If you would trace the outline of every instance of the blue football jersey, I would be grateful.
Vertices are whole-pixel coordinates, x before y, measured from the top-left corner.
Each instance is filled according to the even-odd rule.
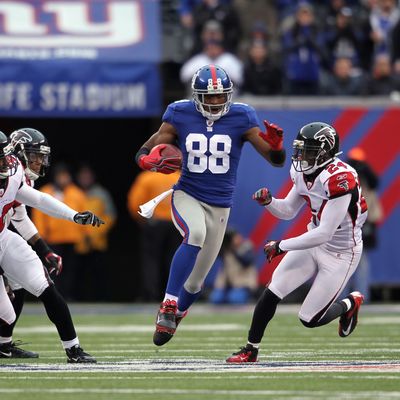
[[[248,105],[240,103],[233,103],[228,113],[216,121],[209,121],[198,112],[193,101],[189,100],[182,100],[173,103],[168,106],[163,116],[163,121],[169,123],[174,126],[178,134],[178,143],[183,155],[182,173],[180,179],[176,185],[175,189],[184,191],[198,200],[214,206],[223,207],[231,207],[239,160],[244,142],[243,135],[247,130],[253,127],[260,127],[259,121],[254,109]]]

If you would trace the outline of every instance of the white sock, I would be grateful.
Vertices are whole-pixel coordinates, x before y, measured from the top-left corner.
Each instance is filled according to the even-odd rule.
[[[68,341],[61,341],[64,349],[68,349],[76,345],[79,345],[79,341],[78,337],[77,337],[73,339]]]
[[[260,343],[253,343],[250,342],[246,343],[257,349],[259,349]]]
[[[176,296],[174,296],[168,293],[166,293],[164,298],[163,302],[167,300],[173,300],[177,302],[178,302],[178,297]]]
[[[183,311],[182,311],[178,309],[176,313],[177,316],[181,317],[186,311],[187,310]]]
[[[346,308],[346,312],[350,310],[352,306],[352,304],[350,300],[351,299],[346,298],[342,300],[345,304],[347,309]]]
[[[3,344],[12,342],[12,337],[0,337],[0,344]]]

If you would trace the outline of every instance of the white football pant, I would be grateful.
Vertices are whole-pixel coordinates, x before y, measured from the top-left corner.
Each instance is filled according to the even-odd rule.
[[[49,285],[42,263],[37,254],[32,249],[28,243],[19,235],[7,229],[2,236],[0,244],[0,264],[6,277],[8,278],[12,288],[16,288],[18,284],[36,297],[39,297]]]
[[[277,296],[282,299],[310,279],[314,278],[312,285],[303,303],[299,312],[299,318],[306,322],[310,322],[316,315],[329,306],[336,300],[346,285],[351,276],[357,268],[362,252],[362,243],[353,248],[346,250],[341,250],[340,253],[327,250],[325,245],[323,245],[309,249],[289,251],[284,257],[272,275],[271,281],[268,287]]]
[[[0,274],[0,320],[5,321],[8,325],[12,324],[15,320],[16,319],[16,315],[13,307],[6,291],[4,284],[3,278]]]

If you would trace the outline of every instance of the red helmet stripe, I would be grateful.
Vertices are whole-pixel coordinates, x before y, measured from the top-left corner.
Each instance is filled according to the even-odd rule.
[[[210,65],[210,69],[213,85],[213,86],[216,90],[217,86],[217,76],[216,69],[215,65]]]

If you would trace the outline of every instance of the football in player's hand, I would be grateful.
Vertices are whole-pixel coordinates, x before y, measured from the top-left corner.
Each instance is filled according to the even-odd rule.
[[[176,166],[177,166],[181,167],[182,163],[182,158],[183,158],[181,150],[176,146],[172,144],[161,144],[157,146],[156,146],[152,149],[152,153],[157,147],[160,147],[159,153],[163,159]]]
[[[165,144],[161,146],[165,146],[160,152],[161,155],[166,158],[172,158],[175,160],[180,160],[180,165],[182,162],[182,153],[180,149],[176,146],[171,144]]]
[[[160,144],[154,147],[153,147],[149,155],[147,156],[151,162],[151,164],[155,167],[154,170],[160,172],[168,174],[180,169],[182,165],[182,160],[183,158],[182,153],[179,148],[174,145],[170,144]]]

